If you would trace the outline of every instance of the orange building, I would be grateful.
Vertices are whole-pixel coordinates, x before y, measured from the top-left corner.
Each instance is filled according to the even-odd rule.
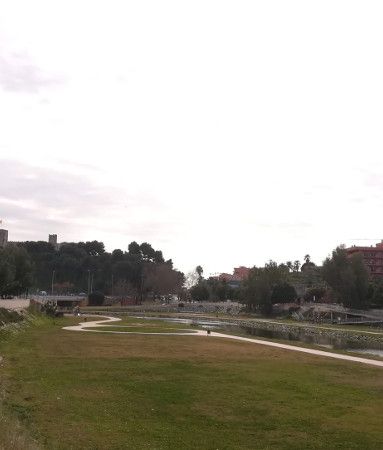
[[[243,281],[247,279],[249,275],[249,273],[251,269],[243,266],[241,266],[237,268],[234,268],[233,274],[223,273],[222,273],[217,277],[220,281],[224,281],[228,283],[229,284],[234,284],[238,285]]]
[[[383,276],[383,241],[382,241],[374,246],[365,247],[363,246],[353,246],[346,249],[348,256],[358,253],[362,254],[365,265],[367,266],[370,272],[371,276]]]

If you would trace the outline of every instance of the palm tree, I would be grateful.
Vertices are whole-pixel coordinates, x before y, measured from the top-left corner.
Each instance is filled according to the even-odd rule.
[[[295,272],[299,272],[299,271],[301,264],[299,260],[295,260],[297,261],[294,261],[293,266],[293,268]]]
[[[202,266],[198,265],[195,270],[198,275],[200,281],[202,278],[203,270]]]

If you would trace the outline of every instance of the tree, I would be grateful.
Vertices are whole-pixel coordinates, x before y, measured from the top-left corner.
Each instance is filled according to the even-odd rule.
[[[164,260],[163,256],[162,251],[155,251],[154,254],[154,262],[160,264],[164,262]],[[171,259],[165,262],[172,267],[173,265],[173,263]]]
[[[0,296],[4,296],[8,292],[13,281],[15,277],[15,268],[12,264],[7,254],[0,248]]]
[[[242,295],[249,308],[253,310],[258,310],[263,314],[268,315],[272,313],[273,293],[275,288],[279,285],[285,283],[288,276],[289,271],[287,263],[278,265],[275,261],[270,260],[263,268],[255,268],[251,269],[248,279],[244,282],[244,286],[242,291]]]
[[[306,254],[304,258],[305,262],[302,264],[301,268],[301,272],[305,272],[307,273],[311,271],[311,272],[316,270],[316,265],[311,260],[310,255]]]
[[[15,245],[8,245],[7,247],[0,249],[0,296],[13,295],[19,295],[27,291],[32,284],[32,262],[26,250]]]
[[[190,289],[190,293],[193,300],[198,301],[205,301],[209,300],[210,295],[209,290],[205,284],[204,283],[200,283],[195,285]]]
[[[33,286],[34,286],[41,290],[50,290],[52,276],[52,272],[55,267],[55,262],[58,257],[58,251],[50,243],[43,241],[25,241],[17,244],[17,247],[22,248],[26,250],[33,265],[32,276],[33,274]]]
[[[136,255],[140,255],[141,257],[141,250],[140,245],[136,242],[134,241],[130,243],[128,247],[128,252],[131,254]]]
[[[148,261],[153,262],[155,258],[156,254],[155,250],[152,247],[149,243],[143,242],[140,246],[141,253],[142,257],[145,261]]]
[[[383,307],[383,281],[379,279],[375,279],[369,284],[368,297],[369,304],[375,307]]]
[[[295,260],[293,264],[293,271],[297,273],[298,273],[301,266],[301,264],[299,260]]]
[[[180,272],[173,269],[172,259],[165,261],[161,250],[156,250],[147,241],[140,244],[134,241],[129,244],[128,253],[116,248],[112,253],[106,252],[103,242],[97,241],[77,242],[63,243],[58,250],[46,242],[28,242],[18,243],[16,247],[25,249],[33,263],[33,283],[36,290],[50,291],[53,277],[56,287],[64,291],[65,285],[73,292],[88,292],[89,286],[93,290],[109,293],[114,293],[114,286],[129,286],[129,292],[134,292],[136,297],[145,297],[151,294],[151,280],[152,276],[161,265],[166,264],[167,269],[161,269],[166,275],[167,283],[171,277],[179,283]],[[12,275],[12,267],[0,261],[0,283],[5,284]],[[23,282],[19,289],[28,283]]]
[[[111,255],[112,259],[112,263],[113,262],[121,261],[124,257],[124,253],[123,251],[119,249],[114,249]]]
[[[271,301],[273,304],[278,303],[287,303],[294,302],[297,298],[297,294],[295,289],[293,286],[286,282],[283,282],[276,284],[273,289],[271,297]]]
[[[198,284],[199,279],[198,275],[195,270],[194,270],[187,273],[185,278],[184,287],[188,290],[190,290],[194,285]]]
[[[101,255],[106,252],[105,251],[104,243],[94,240],[95,241],[80,242],[77,244],[79,248],[83,248],[89,256],[97,256]]]
[[[203,270],[202,266],[198,265],[195,270],[198,276],[199,281],[203,280],[202,279],[203,274]]]
[[[156,264],[148,275],[147,283],[150,289],[154,296],[160,295],[175,294],[179,294],[182,288],[184,281],[184,277],[183,273],[173,270],[169,264],[165,263]]]
[[[324,261],[322,269],[322,275],[324,279],[332,289],[335,299],[347,306],[360,308],[365,307],[367,303],[368,287],[368,271],[365,265],[361,254],[355,254],[348,257],[347,253],[344,247],[340,246],[333,251],[331,258],[329,257]]]

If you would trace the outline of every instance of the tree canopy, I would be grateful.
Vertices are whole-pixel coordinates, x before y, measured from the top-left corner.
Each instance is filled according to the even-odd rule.
[[[332,256],[327,258],[323,264],[322,271],[322,275],[324,279],[331,288],[336,300],[342,303],[346,306],[360,308],[366,306],[369,285],[368,274],[368,270],[363,261],[362,255],[357,253],[348,257],[346,250],[342,247],[338,247],[332,252]]]
[[[22,242],[14,246],[14,252],[21,252],[32,265],[29,271],[30,279],[28,283],[20,279],[20,289],[27,284],[35,289],[50,292],[54,280],[54,291],[62,293],[76,293],[92,291],[98,291],[106,294],[129,295],[141,299],[150,295],[177,294],[182,288],[184,280],[184,275],[173,268],[172,259],[165,261],[162,252],[153,248],[149,243],[145,242],[139,244],[134,241],[129,244],[127,252],[117,248],[110,253],[105,251],[104,243],[97,241],[88,242],[64,243],[56,250],[51,244],[44,242]],[[15,270],[8,264],[7,259],[0,258],[0,281],[4,286]],[[10,252],[11,246],[7,246],[5,251]],[[21,267],[21,260],[16,267]]]
[[[25,249],[12,245],[8,245],[4,248],[0,248],[0,296],[17,295],[25,292],[32,286],[32,277],[33,265],[30,257]]]
[[[287,290],[288,299],[292,298],[292,292],[286,282],[289,272],[289,268],[287,264],[282,264],[278,265],[275,261],[270,260],[263,268],[254,267],[250,272],[249,276],[244,285],[242,293],[244,299],[250,309],[254,310],[258,310],[264,314],[271,314],[273,302],[276,303],[281,301]]]

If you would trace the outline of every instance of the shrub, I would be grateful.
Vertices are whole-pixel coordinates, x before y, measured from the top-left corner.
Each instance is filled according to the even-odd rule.
[[[47,301],[47,302],[43,304],[41,310],[47,315],[51,317],[55,317],[57,309],[57,304],[53,301]]]
[[[15,311],[11,311],[4,308],[0,308],[0,325],[3,324],[13,322],[19,322],[23,320],[23,318],[20,314]]]

